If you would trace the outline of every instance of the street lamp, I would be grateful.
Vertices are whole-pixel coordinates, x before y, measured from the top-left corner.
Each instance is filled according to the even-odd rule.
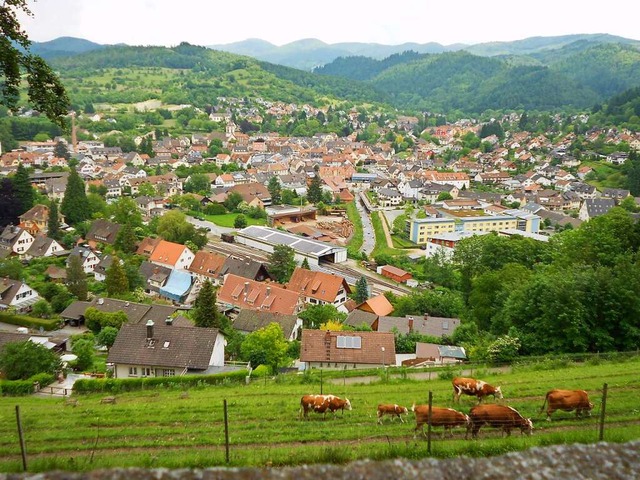
[[[382,355],[382,359],[383,369],[385,366],[385,347],[383,346],[381,347]]]

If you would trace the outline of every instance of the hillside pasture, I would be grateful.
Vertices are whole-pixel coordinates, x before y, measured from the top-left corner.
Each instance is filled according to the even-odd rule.
[[[344,378],[324,378],[323,392],[349,398],[354,410],[325,417],[310,411],[308,420],[299,419],[300,397],[306,393],[321,393],[318,375],[283,375],[274,380],[257,379],[252,384],[194,388],[185,393],[178,388],[116,394],[117,402],[110,404],[101,402],[105,394],[75,396],[76,406],[60,398],[33,397],[23,398],[0,398],[0,472],[19,472],[22,467],[15,417],[15,405],[20,405],[30,472],[58,469],[80,471],[113,467],[156,467],[181,468],[225,465],[223,398],[227,400],[230,436],[230,466],[294,465],[319,462],[342,463],[358,459],[421,458],[428,456],[425,438],[412,436],[415,422],[410,412],[407,423],[385,421],[383,425],[377,425],[376,411],[378,403],[395,403],[410,407],[414,403],[425,403],[431,390],[434,406],[449,406],[467,413],[477,400],[464,396],[457,405],[452,403],[451,379],[422,380],[394,378],[367,383],[348,383]],[[598,441],[598,422],[601,409],[602,385],[608,383],[605,432],[605,441],[620,442],[640,438],[640,357],[621,363],[600,363],[570,364],[550,370],[540,370],[535,367],[519,367],[508,373],[477,372],[478,377],[502,388],[506,403],[533,420],[535,429],[532,437],[521,436],[517,431],[509,438],[502,438],[499,431],[486,427],[481,428],[478,440],[464,440],[465,429],[454,429],[454,438],[442,437],[442,428],[433,428],[432,455],[441,458],[460,456],[485,456],[559,443],[592,443]],[[595,405],[591,417],[578,420],[573,412],[555,412],[550,423],[545,421],[546,414],[539,412],[547,391],[554,388],[586,389]]]

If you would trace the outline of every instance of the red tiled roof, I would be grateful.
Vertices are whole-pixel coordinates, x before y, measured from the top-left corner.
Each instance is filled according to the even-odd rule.
[[[351,290],[343,277],[322,272],[317,272],[296,267],[289,281],[286,286],[287,289],[301,293],[305,296],[313,298],[329,303],[333,303],[338,295],[341,286],[343,285],[348,294]]]
[[[225,278],[225,280],[217,295],[217,299],[219,303],[225,303],[243,309],[266,311],[274,313],[291,314],[297,313],[299,309],[300,299],[300,294],[294,291],[288,290],[279,285],[270,283],[262,283],[232,274],[228,274]]]
[[[357,331],[331,331],[303,329],[302,334],[300,360],[304,362],[326,362],[372,364],[378,365],[395,363],[395,342],[393,333]],[[338,337],[360,337],[360,348],[338,348]]]

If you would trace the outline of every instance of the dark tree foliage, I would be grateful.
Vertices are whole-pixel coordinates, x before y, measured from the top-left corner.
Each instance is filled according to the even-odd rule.
[[[193,308],[191,316],[197,327],[217,328],[223,331],[227,330],[229,326],[228,322],[224,316],[219,311],[216,304],[217,300],[215,289],[210,281],[206,280],[203,284],[195,302],[195,307]]]
[[[20,214],[21,204],[20,200],[16,195],[14,191],[14,186],[12,180],[9,178],[4,178],[0,180],[0,228],[4,228],[6,225],[18,223],[18,215]]]
[[[311,203],[316,204],[322,201],[323,195],[321,187],[321,181],[320,177],[316,171],[316,175],[311,179],[308,189],[307,194],[307,198]]]
[[[32,15],[25,0],[5,0],[0,8],[0,70],[3,80],[0,84],[0,103],[15,111],[18,107],[20,92],[20,86],[24,72],[28,87],[27,95],[30,101],[37,110],[43,113],[53,122],[62,127],[66,126],[64,116],[68,113],[69,100],[62,82],[41,57],[31,54],[29,50],[31,43],[26,33],[21,27],[18,18],[20,14]]]
[[[88,202],[84,182],[80,177],[75,169],[72,169],[68,179],[64,196],[61,205],[61,213],[64,215],[67,222],[72,225],[85,221],[91,217],[91,212],[87,207]]]
[[[111,264],[106,271],[105,285],[109,296],[118,296],[129,292],[129,282],[124,267],[119,258],[114,256]]]
[[[114,246],[120,251],[124,253],[134,253],[137,248],[137,244],[138,240],[132,225],[126,222],[120,229],[117,236]]]
[[[63,158],[69,160],[70,158],[70,154],[66,144],[59,140],[54,148],[54,156],[58,158]]]
[[[271,203],[274,205],[280,205],[282,201],[281,196],[281,186],[279,178],[275,175],[270,178],[267,187],[271,197]]]
[[[355,291],[354,300],[359,304],[365,302],[369,297],[368,283],[365,277],[361,276],[356,283],[355,287]]]
[[[83,269],[82,262],[80,255],[74,255],[69,258],[67,270],[67,280],[66,284],[70,293],[76,296],[79,300],[83,301],[87,299],[88,286],[87,283],[86,274]]]
[[[16,174],[12,177],[14,194],[18,199],[20,203],[20,209],[18,213],[20,215],[34,206],[35,192],[30,180],[28,170],[20,163],[17,169]]]
[[[289,280],[296,267],[296,263],[294,258],[295,252],[289,245],[275,245],[273,252],[269,256],[267,269],[268,269],[270,275],[278,282],[284,284]]]

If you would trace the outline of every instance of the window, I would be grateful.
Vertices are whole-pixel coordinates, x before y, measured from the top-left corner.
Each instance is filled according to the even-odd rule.
[[[141,372],[142,377],[148,377],[152,376],[152,369],[150,368],[143,368],[142,367]]]
[[[337,345],[336,343],[337,348],[361,349],[361,336],[337,336]]]
[[[175,376],[175,369],[163,369],[163,377],[171,377]]]
[[[129,376],[137,376],[137,367],[129,367]]]

